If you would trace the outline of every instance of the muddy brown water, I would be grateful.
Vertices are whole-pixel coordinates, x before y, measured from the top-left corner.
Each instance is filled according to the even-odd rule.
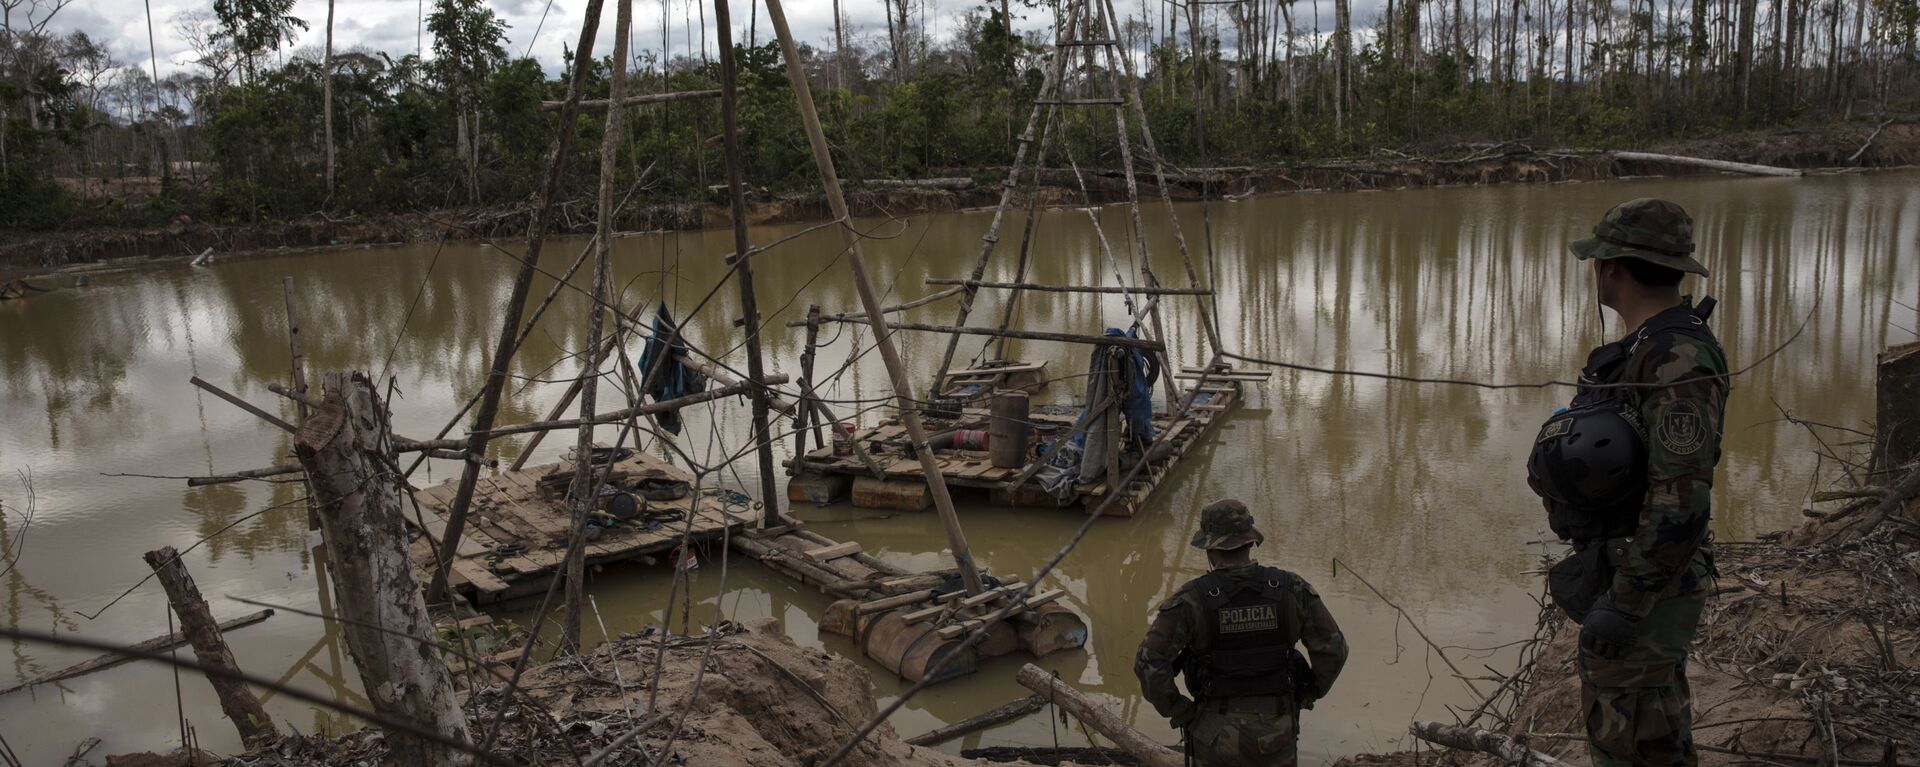
[[[1721,538],[1743,539],[1793,523],[1817,466],[1807,430],[1782,420],[1779,407],[1818,422],[1861,428],[1872,416],[1871,361],[1883,344],[1913,340],[1920,286],[1920,173],[1796,179],[1696,179],[1275,197],[1210,206],[1222,330],[1231,348],[1264,357],[1339,368],[1508,382],[1570,378],[1589,346],[1622,331],[1592,303],[1589,272],[1564,252],[1610,204],[1636,196],[1668,196],[1692,210],[1720,308],[1713,321],[1736,365],[1745,365],[1807,328],[1777,359],[1738,379],[1729,408],[1713,526]],[[176,477],[264,466],[289,454],[289,437],[187,384],[194,374],[286,413],[265,387],[289,376],[280,279],[296,280],[310,368],[387,370],[396,378],[396,429],[413,436],[434,434],[479,382],[514,262],[483,244],[456,242],[99,275],[91,285],[0,305],[0,488],[7,510],[0,545],[19,561],[0,578],[6,623],[130,642],[167,630],[165,597],[149,582],[89,620],[147,573],[139,554],[165,544],[180,548],[220,617],[252,611],[229,596],[315,609],[323,602],[296,484],[255,483],[188,490]],[[1108,700],[1146,731],[1172,742],[1174,734],[1139,697],[1131,657],[1152,608],[1205,564],[1187,544],[1199,506],[1222,495],[1247,499],[1268,536],[1259,558],[1303,573],[1329,602],[1353,648],[1337,690],[1303,721],[1307,761],[1399,745],[1410,718],[1442,718],[1473,699],[1394,611],[1331,561],[1338,557],[1389,595],[1471,675],[1508,662],[1500,647],[1531,633],[1545,523],[1524,483],[1523,454],[1540,420],[1567,397],[1565,389],[1488,390],[1280,371],[1185,461],[1136,518],[1101,521],[1053,577],[1093,627],[1088,649],[1044,660],[1067,680]],[[136,664],[0,699],[0,732],[28,764],[57,762],[87,735],[105,738],[104,752],[166,748],[180,739],[172,672]],[[781,326],[813,303],[840,310],[856,302],[831,231],[807,233],[755,259],[773,367],[797,374],[802,332]],[[930,294],[924,278],[963,276],[972,264],[988,212],[864,222],[877,277],[895,300]],[[714,551],[695,578],[693,618],[777,616],[799,642],[855,656],[850,644],[816,633],[825,597],[739,559],[723,563]],[[285,613],[230,636],[243,668],[345,701],[365,703],[343,646],[317,620]],[[615,275],[628,303],[663,297],[680,313],[693,307],[721,274],[731,234],[715,231],[621,238]],[[1074,513],[964,505],[963,518],[978,560],[998,573],[1030,573],[1081,521]],[[800,507],[818,530],[914,569],[943,566],[945,541],[933,514]],[[575,372],[585,301],[569,292],[520,358],[504,421],[538,418]],[[1034,239],[1033,281],[1060,284],[1113,284],[1085,213],[1048,211]],[[908,736],[1020,696],[1013,657],[915,698],[892,721]],[[631,632],[662,618],[671,580],[664,566],[623,565],[599,573],[590,588],[608,631]],[[1029,294],[1020,305],[1021,327],[1089,333],[1123,321],[1116,296]],[[848,356],[863,332],[830,328],[819,367],[836,371],[827,397],[868,404],[887,388],[877,355]],[[689,410],[681,446],[703,457],[741,448],[749,409],[730,400]],[[182,675],[178,694],[203,746],[231,751],[237,740],[203,679]],[[1079,729],[1039,715],[948,746],[1083,744]],[[739,300],[731,284],[687,324],[705,349],[731,348]],[[9,642],[5,681],[77,663],[88,654]],[[1182,362],[1204,357],[1191,299],[1167,299],[1167,331]],[[352,724],[338,715],[277,696],[267,706],[288,729],[338,731]],[[1068,376],[1084,368],[1084,348],[1025,342],[1009,350]],[[922,381],[932,374],[943,338],[903,331],[902,350]],[[1169,230],[1151,222],[1146,238],[1165,282],[1185,285]],[[1127,279],[1134,279],[1125,210],[1100,212]],[[739,461],[709,480],[757,492],[753,462]],[[558,273],[585,242],[552,242],[545,265]],[[1179,209],[1205,267],[1200,206]],[[905,687],[885,670],[864,660],[883,699]],[[951,322],[950,302],[915,312],[918,321]],[[1078,398],[1071,376],[1046,392],[1055,403]],[[791,225],[754,232],[762,244],[806,230]],[[445,481],[455,468],[437,460],[418,481]],[[997,318],[1001,297],[988,292],[975,316]],[[571,435],[543,444],[539,456],[558,456]],[[989,276],[1012,278],[1011,254]]]

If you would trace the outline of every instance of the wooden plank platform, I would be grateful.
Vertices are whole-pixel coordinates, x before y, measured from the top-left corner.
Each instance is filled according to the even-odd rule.
[[[995,390],[1023,391],[1031,395],[1039,393],[1048,383],[1046,375],[1048,363],[1044,361],[1035,363],[1011,360],[999,360],[974,368],[952,371],[935,388],[942,396],[970,404],[987,400]]]
[[[448,579],[455,590],[479,606],[540,592],[563,565],[571,515],[564,494],[575,468],[570,460],[482,477],[477,487],[468,524]],[[693,540],[702,541],[718,538],[729,527],[738,532],[753,516],[749,501],[730,490],[708,489],[697,499],[690,495],[673,501],[643,501],[639,516],[600,530],[600,536],[585,546],[588,564],[603,564],[665,553],[678,545],[691,517]],[[414,563],[424,571],[433,566],[436,546],[445,529],[456,484],[453,480],[414,493],[422,516],[405,515],[413,539],[409,545]],[[685,472],[646,452],[636,451],[611,465],[610,485],[627,489],[646,477],[692,482]]]
[[[886,476],[877,481],[855,456],[834,456],[830,446],[816,449],[787,464],[794,482],[817,483],[824,477],[852,477],[854,490],[852,501],[856,506],[897,509],[921,508],[906,491],[925,487],[926,477],[920,462],[907,454],[904,427],[891,419],[856,433],[854,438],[872,453]],[[1196,442],[1212,430],[1215,424],[1241,405],[1243,382],[1251,378],[1226,367],[1217,371],[1199,391],[1194,407],[1177,422],[1167,413],[1154,414],[1155,436],[1172,431],[1170,454],[1141,472],[1126,490],[1126,495],[1104,511],[1109,516],[1133,516]],[[993,466],[986,451],[940,450],[935,459],[949,487],[963,493],[967,488],[986,492],[990,503],[1022,507],[1075,508],[1090,512],[1113,490],[1105,480],[1077,485],[1075,498],[1063,506],[1031,480],[1016,489],[1008,486],[1023,470]],[[1037,408],[1029,417],[1036,425],[1049,426],[1062,436],[1071,434],[1077,414],[1065,408]],[[981,408],[964,408],[961,417],[937,428],[988,429],[989,411]]]

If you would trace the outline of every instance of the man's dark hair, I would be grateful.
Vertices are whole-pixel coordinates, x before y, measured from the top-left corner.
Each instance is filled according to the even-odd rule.
[[[1677,286],[1686,274],[1681,271],[1636,258],[1625,257],[1616,259],[1624,265],[1633,279],[1637,282],[1650,287],[1670,287]]]

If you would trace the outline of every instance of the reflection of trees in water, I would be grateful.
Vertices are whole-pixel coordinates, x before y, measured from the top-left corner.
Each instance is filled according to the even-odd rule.
[[[4,579],[6,596],[5,603],[6,626],[47,625],[58,631],[78,632],[78,627],[72,617],[66,614],[53,594],[30,583],[14,557],[17,550],[19,559],[27,556],[31,549],[20,550],[20,537],[32,533],[17,517],[5,511],[0,511],[0,561],[0,570],[7,570]],[[8,640],[15,678],[24,679],[48,670],[34,656],[32,646],[20,640]],[[44,623],[30,623],[26,620],[28,613],[44,613]]]
[[[258,486],[262,483],[238,483],[189,488],[181,493],[181,507],[194,517],[196,534],[207,540],[203,545],[210,560],[217,563],[229,553],[237,553],[251,558],[262,551],[299,551],[304,559],[308,543],[305,503],[300,502],[304,491],[301,482],[265,482],[268,509],[254,518],[235,525],[236,521],[255,510],[249,502],[252,494],[242,486]]]

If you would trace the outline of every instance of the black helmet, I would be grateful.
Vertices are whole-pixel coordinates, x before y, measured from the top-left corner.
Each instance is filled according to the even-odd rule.
[[[1569,510],[1592,513],[1609,511],[1626,504],[1639,504],[1646,491],[1646,447],[1636,414],[1617,401],[1605,401],[1558,412],[1542,426],[1528,461],[1529,486],[1552,506],[1557,505]]]

